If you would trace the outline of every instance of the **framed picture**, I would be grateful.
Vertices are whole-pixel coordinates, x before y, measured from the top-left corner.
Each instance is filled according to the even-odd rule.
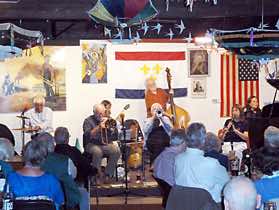
[[[205,50],[190,50],[189,53],[189,77],[202,77],[209,76],[209,71],[208,52]]]
[[[87,40],[82,40],[81,39],[80,44],[82,51],[82,83],[92,84],[96,84],[107,83],[107,59],[106,48],[106,44],[103,44],[94,42]]]
[[[206,97],[207,87],[206,78],[193,78],[191,81],[191,97],[196,98],[204,98]]]

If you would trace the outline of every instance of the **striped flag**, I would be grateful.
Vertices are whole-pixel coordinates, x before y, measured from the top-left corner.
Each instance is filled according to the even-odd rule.
[[[157,86],[163,88],[167,88],[166,77],[166,73],[165,71],[166,67],[169,67],[171,71],[173,81],[174,97],[183,97],[187,96],[187,90],[186,85],[187,73],[186,56],[185,51],[115,51],[115,60],[114,65],[120,70],[122,75],[125,75],[123,80],[114,80],[115,92],[115,98],[122,99],[143,99],[145,94],[145,82],[146,78],[152,77],[156,80]]]
[[[247,100],[250,96],[254,96],[259,97],[259,88],[258,71],[254,69],[256,68],[252,61],[243,60],[239,60],[235,54],[222,54],[221,57],[221,104],[220,117],[227,117],[231,116],[231,109],[233,105],[238,104],[242,106],[246,105]]]

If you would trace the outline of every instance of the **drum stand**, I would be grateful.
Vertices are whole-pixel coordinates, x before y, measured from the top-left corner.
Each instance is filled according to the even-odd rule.
[[[25,132],[26,134],[25,129],[25,124],[26,126],[25,120],[27,119],[25,115],[24,114],[25,112],[23,111],[20,116],[21,121],[21,125],[22,131],[21,129],[22,144],[21,152],[23,153],[24,148],[25,144]]]

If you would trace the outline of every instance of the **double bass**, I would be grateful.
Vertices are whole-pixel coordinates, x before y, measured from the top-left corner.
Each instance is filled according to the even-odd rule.
[[[190,116],[188,112],[184,109],[178,106],[174,103],[173,94],[170,94],[170,105],[166,112],[167,114],[171,116],[171,118],[174,128],[187,128],[190,121]],[[168,87],[169,91],[172,89],[171,80],[172,82],[172,76],[169,68],[166,68],[167,78]]]

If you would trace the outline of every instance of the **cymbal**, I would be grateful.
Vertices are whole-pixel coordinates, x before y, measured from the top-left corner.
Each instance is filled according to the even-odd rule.
[[[11,129],[15,131],[20,131],[24,132],[29,133],[37,131],[37,129],[29,128],[13,128],[15,129]]]
[[[15,117],[18,117],[16,118],[25,119],[31,119],[29,117],[21,115]]]

